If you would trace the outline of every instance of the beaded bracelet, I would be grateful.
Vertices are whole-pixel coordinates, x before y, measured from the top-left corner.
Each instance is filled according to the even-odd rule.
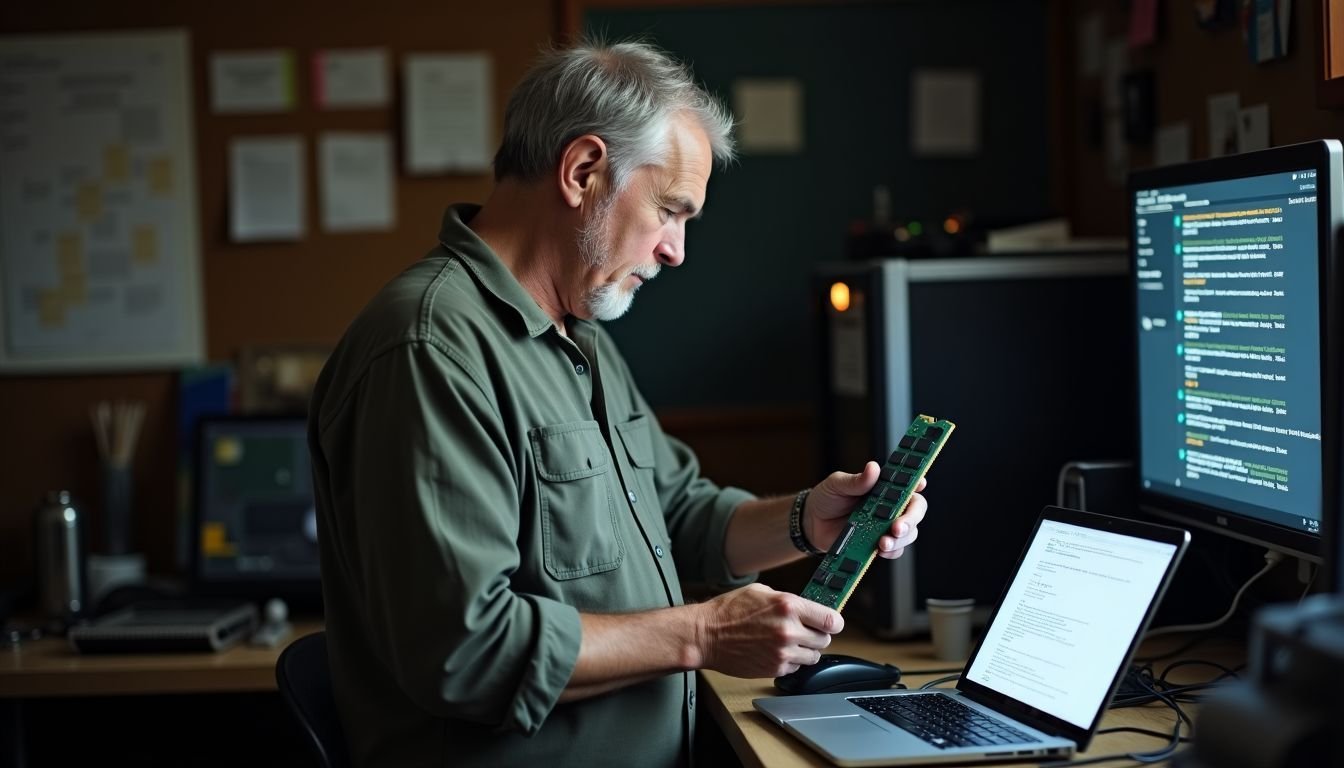
[[[802,515],[805,503],[811,489],[802,490],[795,498],[789,516],[789,535],[793,544],[799,551],[812,556],[820,556],[827,553],[823,550],[817,549],[808,541],[802,529]]]

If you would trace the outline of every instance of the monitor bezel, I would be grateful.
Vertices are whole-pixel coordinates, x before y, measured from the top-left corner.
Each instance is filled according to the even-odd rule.
[[[1322,478],[1321,523],[1331,506],[1329,475],[1338,455],[1337,438],[1330,416],[1330,388],[1338,379],[1335,368],[1339,363],[1330,352],[1333,340],[1331,307],[1335,294],[1335,234],[1341,222],[1338,197],[1344,181],[1341,177],[1341,144],[1335,140],[1319,140],[1224,157],[1134,171],[1129,175],[1126,192],[1130,245],[1133,344],[1136,471],[1135,480],[1139,508],[1148,513],[1218,533],[1315,562],[1321,562],[1321,536],[1147,488],[1143,484],[1142,418],[1140,409],[1139,310],[1137,251],[1133,238],[1136,225],[1135,194],[1140,189],[1158,189],[1314,168],[1317,174],[1318,274],[1322,409],[1321,456]]]
[[[307,415],[296,413],[269,413],[265,414],[205,414],[198,419],[194,436],[190,562],[190,580],[192,593],[199,596],[227,597],[260,601],[278,597],[291,603],[291,609],[308,614],[321,609],[321,587],[320,576],[308,579],[251,577],[239,578],[221,578],[205,573],[201,541],[205,489],[201,477],[207,458],[205,439],[212,428],[219,425],[240,424],[292,424],[301,421],[306,427]]]

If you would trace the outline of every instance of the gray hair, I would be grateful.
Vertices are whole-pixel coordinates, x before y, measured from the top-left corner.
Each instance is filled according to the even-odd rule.
[[[600,137],[607,145],[613,192],[623,188],[636,168],[664,161],[672,117],[688,112],[707,133],[714,159],[725,165],[735,157],[732,114],[713,96],[695,82],[688,68],[651,44],[633,41],[610,44],[585,39],[573,47],[546,51],[513,92],[506,109],[503,140],[494,160],[496,181],[511,177],[534,182],[553,171],[566,144],[587,133]]]

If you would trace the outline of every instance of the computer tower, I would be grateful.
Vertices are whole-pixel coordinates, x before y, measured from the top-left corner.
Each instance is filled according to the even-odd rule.
[[[889,259],[822,265],[815,270],[812,290],[820,332],[816,351],[820,381],[820,471],[856,471],[866,460],[884,460],[917,413],[955,421],[957,429],[928,475],[930,510],[916,544],[897,561],[877,560],[855,592],[853,614],[880,636],[905,636],[927,631],[926,598],[976,598],[981,621],[998,599],[1040,509],[1055,502],[1059,468],[1076,457],[1133,457],[1133,351],[1127,258],[1116,252],[1085,253],[930,260]]]

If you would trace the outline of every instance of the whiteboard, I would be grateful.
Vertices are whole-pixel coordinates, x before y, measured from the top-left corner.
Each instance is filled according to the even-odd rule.
[[[184,30],[0,38],[0,372],[94,371],[177,367],[203,360],[203,326],[188,37]]]

